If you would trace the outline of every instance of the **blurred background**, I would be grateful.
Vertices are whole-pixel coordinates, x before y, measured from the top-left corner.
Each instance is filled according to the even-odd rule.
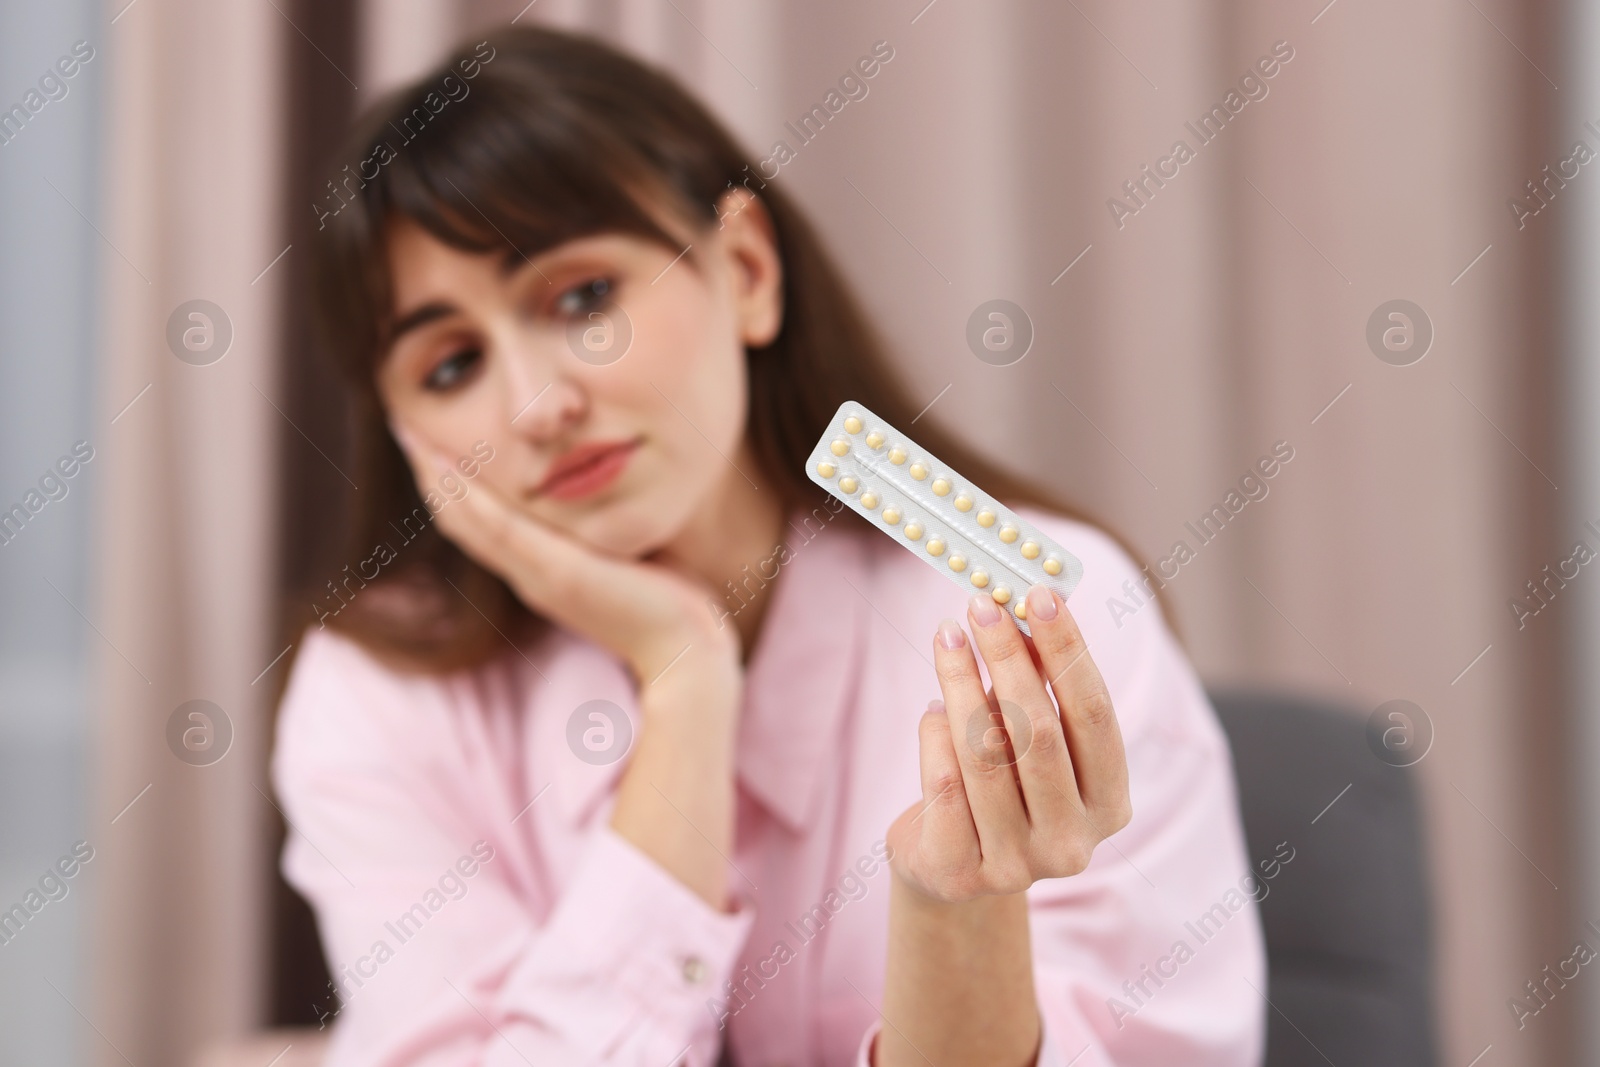
[[[266,777],[275,702],[294,646],[284,595],[335,574],[349,485],[343,396],[308,331],[304,277],[321,204],[343,172],[326,154],[351,117],[470,33],[515,20],[585,29],[666,67],[695,89],[804,206],[878,320],[928,417],[1049,482],[1127,537],[1154,569],[1184,540],[1193,556],[1162,571],[1179,630],[1207,682],[1333,703],[1358,721],[1406,700],[1407,760],[1372,757],[1416,784],[1432,920],[1433,1007],[1413,1022],[1438,1034],[1442,1064],[1600,1064],[1600,976],[1567,965],[1580,941],[1600,950],[1600,565],[1600,300],[1600,17],[1593,5],[1515,0],[1028,0],[511,0],[56,0],[49,4],[0,4],[0,442],[0,910],[26,904],[27,920],[0,926],[0,1059],[12,1064],[191,1064],[252,1039],[246,1063],[315,1062],[313,1032],[325,976],[310,914],[275,873],[283,822]],[[1190,532],[1263,456],[1287,446],[1293,458],[1212,538]],[[841,76],[882,41],[892,51],[862,97],[828,106]],[[1304,811],[1303,851],[1340,816]]]

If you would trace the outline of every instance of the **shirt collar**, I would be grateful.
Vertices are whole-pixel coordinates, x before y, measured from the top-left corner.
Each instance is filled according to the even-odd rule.
[[[735,757],[738,777],[745,790],[791,830],[798,832],[810,825],[821,796],[828,761],[840,752],[839,725],[855,682],[870,609],[863,598],[868,570],[867,545],[843,514],[820,508],[792,513],[782,543],[767,558],[749,567],[751,587],[776,581],[755,649],[747,659],[744,698]],[[580,646],[552,659],[554,707],[576,707],[571,698],[606,698],[625,709],[636,738],[640,725],[636,698],[622,664],[589,642],[563,632],[562,637]],[[553,768],[555,798],[565,820],[578,822],[614,786],[627,760],[592,766],[567,753],[567,714],[548,716],[542,741],[562,748]],[[740,601],[730,597],[724,608],[732,612]]]
[[[747,664],[745,698],[736,756],[743,786],[796,833],[812,823],[829,762],[841,752],[838,728],[854,684],[865,637],[868,607],[862,596],[867,570],[866,545],[842,509],[837,513],[822,509],[792,514],[784,547],[763,568],[763,576],[777,570],[777,583],[756,647]]]

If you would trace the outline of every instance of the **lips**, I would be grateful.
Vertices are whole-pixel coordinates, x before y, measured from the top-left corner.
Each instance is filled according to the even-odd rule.
[[[591,495],[611,484],[622,472],[642,439],[593,443],[576,446],[557,459],[535,491],[535,495],[571,500]]]

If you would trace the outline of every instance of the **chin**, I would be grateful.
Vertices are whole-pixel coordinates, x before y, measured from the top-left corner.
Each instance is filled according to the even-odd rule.
[[[675,492],[668,501],[660,502],[653,499],[653,494],[646,493],[641,496],[624,499],[584,517],[575,524],[561,524],[571,534],[598,550],[620,558],[641,559],[650,556],[670,543],[687,524],[691,509],[685,506]]]

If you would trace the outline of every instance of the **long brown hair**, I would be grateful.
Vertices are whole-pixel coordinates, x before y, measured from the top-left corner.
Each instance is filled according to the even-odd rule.
[[[669,76],[594,39],[543,28],[500,29],[481,42],[462,46],[435,70],[386,98],[359,120],[332,168],[341,176],[320,208],[311,272],[315,323],[323,341],[340,359],[356,392],[358,492],[350,550],[359,556],[394,538],[404,517],[420,516],[425,532],[397,552],[401,562],[355,588],[341,575],[350,604],[319,618],[391,661],[414,670],[446,670],[481,663],[539,621],[498,578],[474,563],[433,529],[400,449],[387,430],[374,379],[392,321],[386,242],[387,223],[406,216],[452,248],[529,257],[572,238],[606,232],[634,234],[678,251],[680,246],[647,208],[657,204],[703,227],[718,223],[718,198],[735,185],[755,192],[774,222],[784,284],[782,328],[769,346],[747,352],[750,399],[747,433],[767,484],[777,487],[786,509],[822,507],[825,496],[804,475],[805,460],[834,411],[848,398],[864,402],[892,424],[908,428],[918,413],[892,372],[882,342],[803,214],[780,186],[765,181],[725,128]],[[923,422],[917,440],[996,497],[1091,521],[1044,489],[997,467],[960,441]],[[867,526],[848,509],[834,521]]]

